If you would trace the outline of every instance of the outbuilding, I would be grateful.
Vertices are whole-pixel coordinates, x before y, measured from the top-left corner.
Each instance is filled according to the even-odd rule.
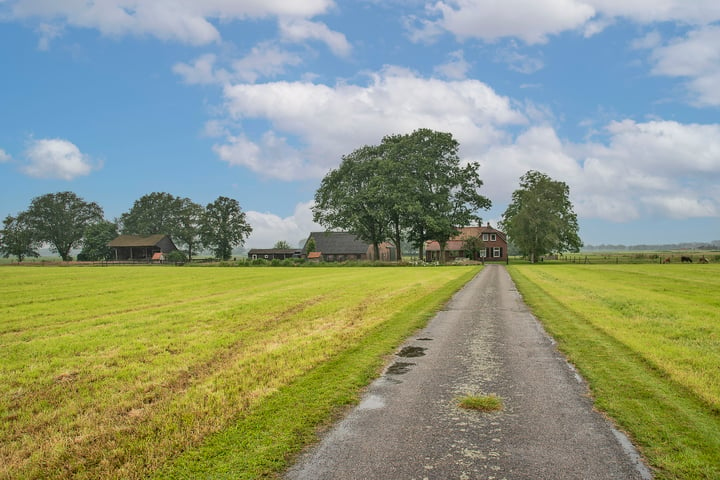
[[[168,253],[178,250],[171,238],[167,235],[159,234],[149,236],[127,235],[120,235],[106,245],[114,250],[114,260],[119,261],[145,261],[150,262],[155,254],[160,253],[165,257]]]

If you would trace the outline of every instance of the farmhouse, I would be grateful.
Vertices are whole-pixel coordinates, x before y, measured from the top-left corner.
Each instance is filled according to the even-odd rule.
[[[120,235],[106,245],[114,250],[114,259],[118,261],[150,261],[156,253],[160,253],[164,256],[173,251],[178,250],[171,238],[167,235],[158,234],[148,236],[126,235]]]
[[[460,258],[469,258],[473,260],[494,261],[507,261],[507,242],[506,235],[502,232],[490,226],[490,222],[485,226],[474,226],[462,227],[458,229],[458,235],[449,240],[445,248],[445,261],[450,261]],[[436,241],[428,241],[425,246],[426,258],[428,262],[440,260],[440,244]],[[468,242],[471,238],[480,240],[482,246],[479,252],[469,253],[467,248]]]
[[[330,262],[352,260],[375,260],[372,245],[359,239],[354,235],[347,232],[312,232],[305,244],[303,252],[308,259],[319,260]],[[397,258],[395,248],[388,243],[384,243],[379,246],[380,256],[377,260],[386,261],[393,261]],[[312,238],[315,243],[315,248],[312,252],[308,252],[308,244]]]
[[[290,258],[302,258],[302,251],[298,249],[251,249],[248,253],[248,258],[252,260],[262,259],[269,260],[277,259],[282,260]]]

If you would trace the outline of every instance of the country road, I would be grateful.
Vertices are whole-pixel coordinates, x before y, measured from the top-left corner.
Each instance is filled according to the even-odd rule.
[[[366,391],[360,403],[324,435],[320,443],[302,455],[286,475],[287,480],[355,479],[372,480],[518,479],[549,480],[580,479],[651,479],[651,475],[625,437],[614,429],[607,420],[593,409],[586,385],[556,349],[554,344],[524,304],[503,265],[489,265],[460,291],[428,325],[404,345],[382,375]],[[496,393],[504,402],[503,410],[494,414],[460,409],[455,401],[460,395]]]

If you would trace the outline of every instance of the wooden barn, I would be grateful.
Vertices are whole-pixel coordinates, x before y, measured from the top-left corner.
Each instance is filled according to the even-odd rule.
[[[164,256],[173,251],[178,250],[171,238],[167,235],[158,234],[149,236],[127,235],[120,235],[106,245],[114,250],[114,260],[119,261],[146,261],[150,262],[155,254],[160,253]]]
[[[397,258],[395,249],[391,244],[383,243],[379,245],[380,258],[375,259],[372,245],[359,239],[353,234],[346,232],[312,232],[302,251],[311,260],[310,253],[316,253],[314,260],[320,260],[328,262],[336,262],[352,260],[368,260],[395,261]],[[308,252],[307,248],[311,237],[315,243],[315,248],[314,252]]]

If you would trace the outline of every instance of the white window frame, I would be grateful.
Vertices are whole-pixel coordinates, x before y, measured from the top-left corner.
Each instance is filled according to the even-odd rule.
[[[493,247],[493,258],[500,258],[501,256],[501,248],[499,247]]]

